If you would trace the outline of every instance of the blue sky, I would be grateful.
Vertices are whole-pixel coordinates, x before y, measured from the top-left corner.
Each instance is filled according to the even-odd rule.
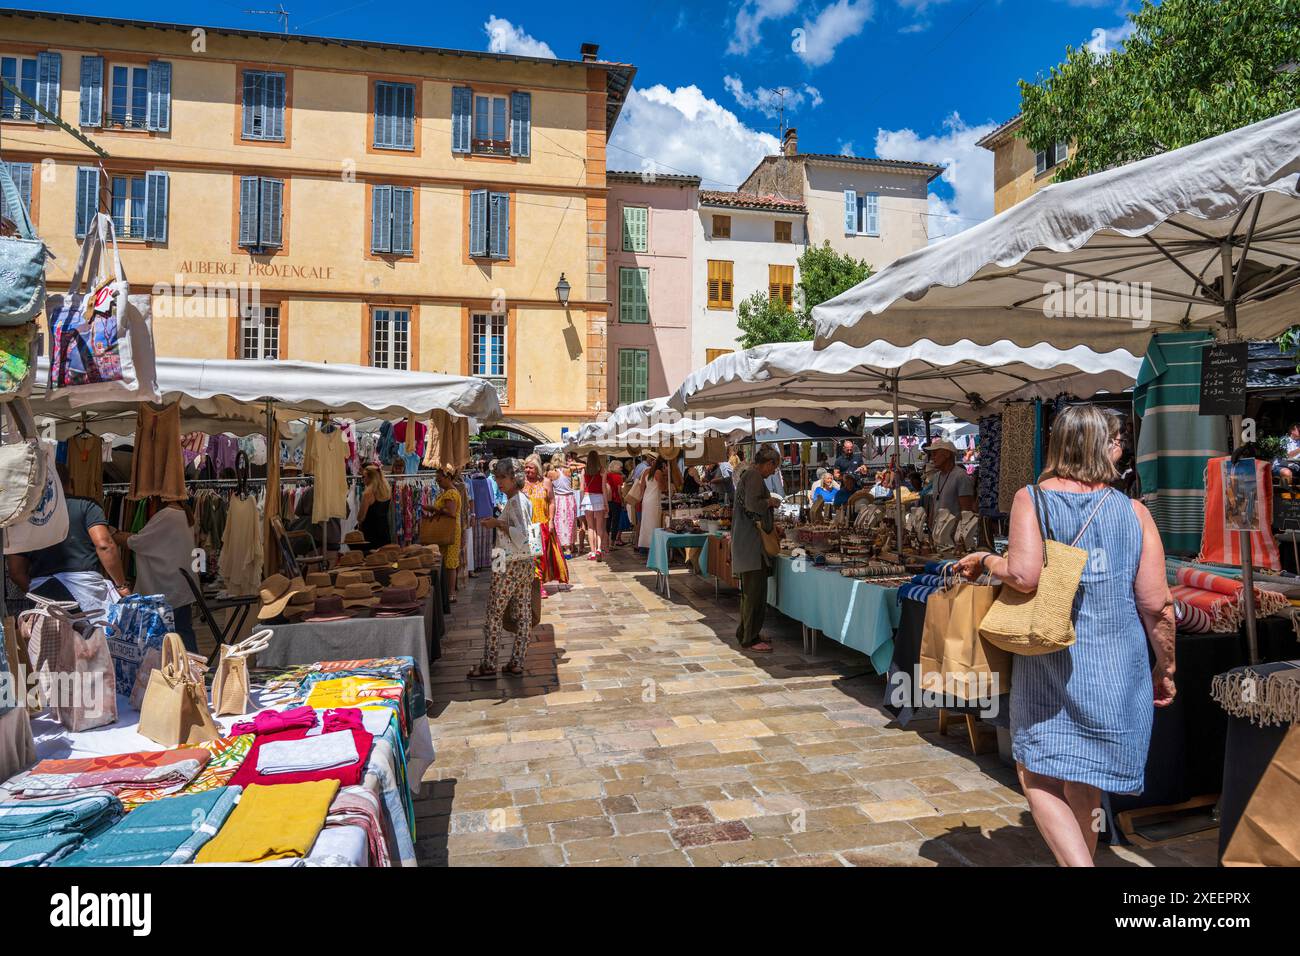
[[[708,0],[642,3],[493,0],[480,4],[406,4],[375,0],[285,0],[291,32],[575,58],[583,41],[599,42],[602,57],[636,64],[639,74],[609,150],[609,167],[699,173],[712,188],[734,188],[762,155],[775,148],[778,121],[773,90],[784,88],[787,122],[798,128],[800,150],[939,162],[949,169],[932,188],[930,226],[931,236],[955,232],[992,214],[992,156],[973,143],[1018,110],[1017,79],[1034,77],[1062,59],[1067,45],[1118,44],[1136,0]],[[278,19],[244,12],[276,5],[269,0],[133,0],[129,4],[46,0],[33,4],[0,1],[5,6],[278,31]]]

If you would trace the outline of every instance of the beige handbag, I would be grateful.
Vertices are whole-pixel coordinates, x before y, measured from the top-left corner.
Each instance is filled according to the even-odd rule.
[[[17,428],[17,439],[0,445],[0,529],[25,521],[35,509],[46,489],[47,459],[36,429],[28,401],[23,398],[15,398],[3,406],[11,413]]]
[[[223,645],[212,685],[212,710],[218,716],[224,715],[245,714],[250,710],[248,695],[249,685],[248,658],[252,655],[266,649],[274,632],[268,628],[255,633],[246,640],[235,645]]]
[[[1027,594],[1004,586],[981,623],[980,635],[991,644],[1015,654],[1032,655],[1051,653],[1071,646],[1076,638],[1072,617],[1076,593],[1089,556],[1087,551],[1075,546],[1114,489],[1107,489],[1085,520],[1078,534],[1069,545],[1053,540],[1048,510],[1039,503],[1041,491],[1036,484],[1029,487],[1044,543],[1043,565],[1036,591]]]
[[[34,673],[41,698],[53,716],[68,730],[78,732],[113,723],[117,720],[117,703],[114,667],[103,628],[94,628],[86,638],[75,628],[73,615],[77,610],[76,603],[47,600],[28,595],[37,603],[35,607],[20,613],[17,620],[20,633],[25,639],[28,657],[34,666]]]
[[[203,683],[194,678],[181,637],[174,633],[168,633],[163,640],[161,667],[151,673],[141,711],[138,733],[166,747],[199,743],[216,739],[219,733],[211,715]]]
[[[1011,660],[1007,652],[981,639],[980,622],[1004,587],[960,581],[945,575],[945,585],[927,599],[920,654],[921,687],[928,692],[941,695],[951,694],[959,699],[970,702],[1007,693],[1011,683]]]
[[[161,647],[150,647],[144,654],[140,661],[129,700],[131,707],[137,711],[141,709],[147,689],[150,675],[161,666]],[[196,681],[204,681],[208,669],[207,658],[202,654],[189,652],[188,656],[192,673]]]

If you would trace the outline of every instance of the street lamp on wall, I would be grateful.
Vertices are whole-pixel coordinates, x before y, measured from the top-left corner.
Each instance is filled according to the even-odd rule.
[[[571,287],[569,282],[565,278],[563,271],[555,289],[558,299],[561,305],[568,306]]]

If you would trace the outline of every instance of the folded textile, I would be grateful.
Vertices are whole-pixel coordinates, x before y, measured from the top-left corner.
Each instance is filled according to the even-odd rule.
[[[310,851],[323,825],[330,806],[339,788],[336,779],[272,786],[250,785],[243,793],[236,807],[216,836],[200,848],[195,858],[195,863],[241,863],[305,857]]]
[[[1189,633],[1209,633],[1212,629],[1212,620],[1206,612],[1195,606],[1180,600],[1174,600],[1174,609],[1177,630]]]
[[[379,783],[375,781],[369,788],[365,785],[341,788],[331,804],[326,819],[325,828],[341,826],[357,826],[365,831],[367,839],[368,859],[372,867],[387,867],[392,865],[389,847],[393,837],[384,825],[382,801],[377,792]]]
[[[182,864],[190,862],[199,849],[218,833],[238,802],[240,791],[238,787],[223,787],[200,793],[178,795],[154,801],[141,807],[101,834],[88,840],[56,865],[62,866],[149,866]]]
[[[323,732],[327,733],[347,729],[365,729],[362,713],[359,708],[336,708],[325,711],[322,720]]]
[[[1213,677],[1210,696],[1229,714],[1244,718],[1261,727],[1300,724],[1300,662],[1289,661],[1267,666],[1268,670],[1260,672],[1251,667],[1241,667]]]
[[[188,794],[200,793],[226,786],[252,748],[254,736],[249,734],[229,737],[221,737],[176,749],[201,749],[208,752],[209,758],[206,764],[194,779],[179,791],[130,790],[119,795],[127,812],[131,812],[141,805],[160,799],[169,798],[175,793]]]
[[[49,865],[73,850],[87,837],[100,833],[121,818],[123,811],[121,802],[111,794],[99,792],[58,799],[11,801],[0,804],[0,866],[26,866]]]
[[[297,739],[272,741],[259,748],[257,758],[257,772],[265,775],[330,769],[352,765],[360,761],[351,727],[340,731],[307,736]]]
[[[156,796],[177,792],[193,781],[209,760],[209,751],[196,747],[59,760],[44,760],[0,786],[18,798],[27,799],[42,797],[73,796],[89,790],[99,790],[132,798],[146,792]]]
[[[318,716],[312,707],[301,706],[284,711],[264,710],[255,715],[252,721],[244,721],[234,724],[231,729],[234,734],[241,735],[245,734],[266,735],[299,728],[309,728],[315,725]]]
[[[957,562],[952,559],[942,559],[925,562],[923,574],[934,575],[942,575],[945,570]]]
[[[308,730],[298,729],[275,735],[257,737],[250,753],[231,780],[232,784],[246,787],[252,784],[289,784],[325,780],[335,780],[342,786],[356,785],[363,779],[366,765],[373,743],[373,736],[364,730],[344,730],[337,733],[351,737],[355,755],[349,763],[317,769],[302,769],[268,773],[261,770],[261,751],[269,745],[283,742],[303,740],[309,737]],[[323,738],[316,736],[309,739],[317,741]]]
[[[1198,607],[1210,616],[1214,631],[1229,631],[1237,629],[1244,618],[1244,583],[1240,580],[1190,566],[1184,566],[1172,569],[1167,566],[1167,576],[1172,570],[1173,584],[1171,590],[1175,598]],[[1290,608],[1289,600],[1279,592],[1255,587],[1253,591],[1257,613],[1261,616],[1280,613]]]
[[[903,600],[908,598],[922,602],[927,601],[930,596],[939,590],[939,586],[914,582],[910,582],[899,586],[897,593],[897,600],[900,605]]]

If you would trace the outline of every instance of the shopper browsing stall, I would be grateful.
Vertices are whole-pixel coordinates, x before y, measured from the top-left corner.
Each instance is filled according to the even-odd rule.
[[[517,459],[505,458],[492,463],[493,477],[507,499],[499,517],[482,519],[482,523],[497,532],[491,582],[484,631],[485,644],[482,660],[467,674],[470,679],[496,678],[498,670],[498,645],[506,610],[511,607],[516,629],[511,658],[505,669],[507,676],[522,676],[532,617],[531,601],[535,570],[528,541],[530,525],[534,523],[530,499],[520,491],[524,481],[523,469]]]
[[[367,548],[378,548],[391,542],[391,488],[381,468],[373,463],[366,466],[363,473],[364,487],[358,515],[358,528],[362,533],[367,543]]]
[[[771,568],[759,530],[760,525],[769,531],[772,527],[772,511],[779,503],[766,490],[765,481],[778,467],[779,457],[772,448],[762,447],[755,454],[754,463],[741,477],[733,508],[731,549],[733,574],[739,579],[741,588],[741,614],[736,634],[740,647],[760,653],[771,652],[771,645],[760,638],[767,600],[767,581]]]

